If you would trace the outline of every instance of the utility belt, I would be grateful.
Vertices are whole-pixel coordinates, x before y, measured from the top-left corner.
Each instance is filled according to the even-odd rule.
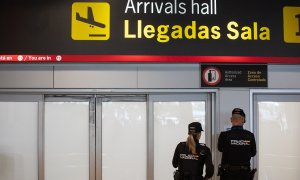
[[[246,171],[250,172],[250,167],[246,166],[239,166],[226,164],[224,165],[219,165],[219,169],[225,172],[235,172],[242,171]]]
[[[251,170],[252,169],[248,166],[238,166],[226,164],[224,165],[219,165],[218,172],[217,176],[222,176],[222,175],[230,173],[237,173],[242,172],[251,174],[250,175],[251,179],[253,179],[255,174],[257,170],[256,168]]]
[[[203,176],[199,175],[196,175],[184,172],[180,172],[177,170],[176,170],[173,175],[174,179],[175,180],[203,180]]]

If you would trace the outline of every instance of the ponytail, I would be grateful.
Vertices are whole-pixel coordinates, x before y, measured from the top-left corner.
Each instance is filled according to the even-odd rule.
[[[191,152],[193,153],[191,154],[197,154],[196,151],[196,144],[194,139],[193,134],[189,134],[188,138],[187,139],[187,145],[190,151]]]

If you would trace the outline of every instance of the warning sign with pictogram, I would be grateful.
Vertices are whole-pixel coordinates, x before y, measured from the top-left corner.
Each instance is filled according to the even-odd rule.
[[[205,69],[204,70],[202,74],[202,79],[205,85],[206,84],[208,86],[215,86],[220,82],[221,78],[221,71],[216,67],[208,67]]]
[[[267,87],[268,85],[268,79],[267,66],[265,65],[201,65],[201,74],[202,76],[201,87]]]

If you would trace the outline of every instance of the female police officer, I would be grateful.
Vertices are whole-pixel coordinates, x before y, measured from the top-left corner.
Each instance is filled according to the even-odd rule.
[[[175,169],[178,167],[179,175],[179,180],[200,180],[207,179],[213,176],[214,171],[214,167],[212,161],[210,149],[203,144],[198,143],[201,136],[201,131],[203,131],[201,124],[198,122],[193,122],[188,125],[188,137],[186,142],[180,142],[177,146],[175,150],[172,163]],[[203,171],[204,164],[206,167],[206,174],[204,179],[202,175]]]

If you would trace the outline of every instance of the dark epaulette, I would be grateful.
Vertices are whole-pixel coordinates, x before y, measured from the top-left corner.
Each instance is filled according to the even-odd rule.
[[[202,146],[206,146],[206,144],[204,143],[199,143],[201,147]]]
[[[203,155],[201,156],[206,155],[206,152],[208,148],[207,148],[206,144],[202,143],[199,143],[198,147],[197,145],[197,150],[198,154]]]
[[[187,143],[185,142],[180,142],[181,145],[185,145]]]

